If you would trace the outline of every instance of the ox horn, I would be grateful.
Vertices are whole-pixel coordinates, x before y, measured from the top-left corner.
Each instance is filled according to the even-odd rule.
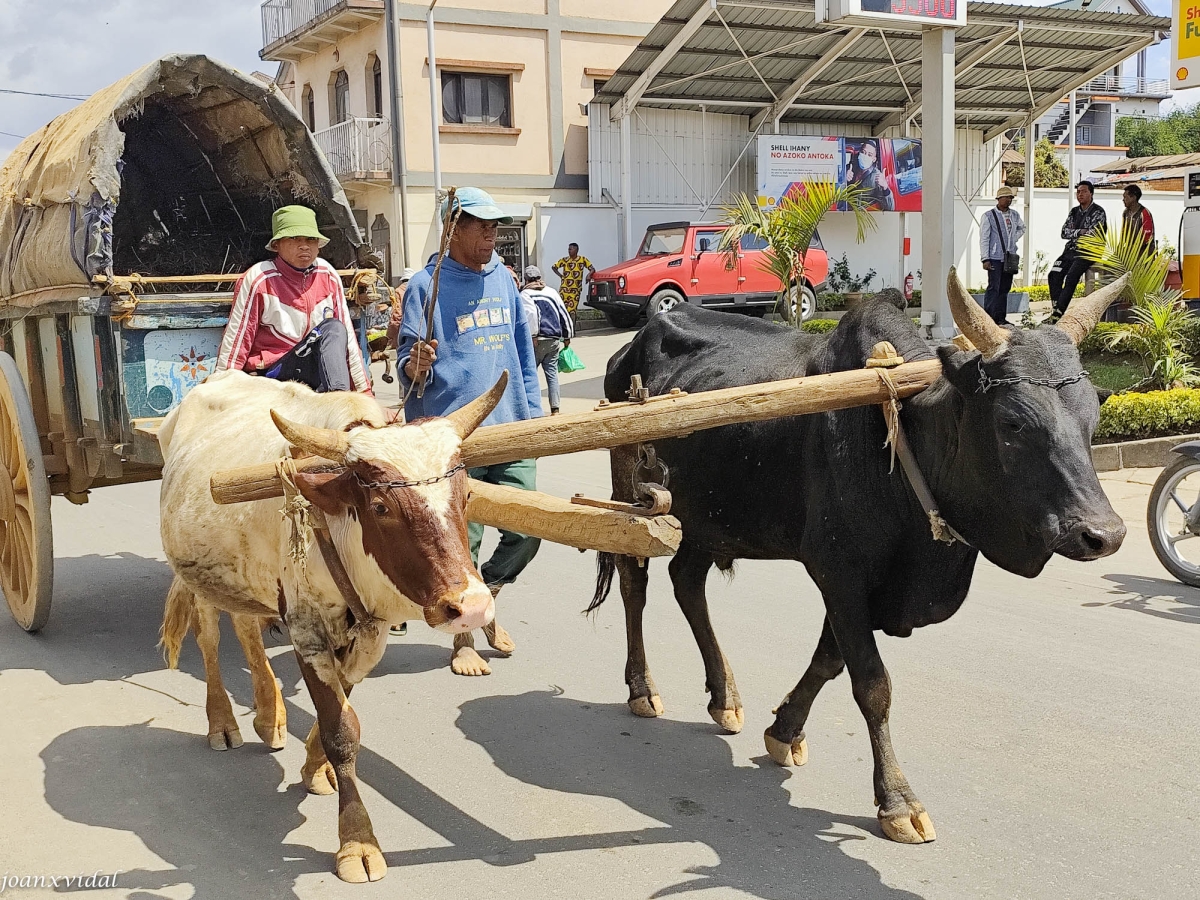
[[[504,370],[492,389],[446,417],[459,435],[464,440],[482,423],[495,407],[506,390],[509,378],[508,371]]]
[[[1130,276],[1127,272],[1111,284],[1093,292],[1089,295],[1073,299],[1057,325],[1062,330],[1070,336],[1074,344],[1078,345],[1094,328],[1110,304],[1124,292],[1130,281]]]
[[[308,453],[343,464],[350,448],[348,436],[345,432],[311,426],[290,421],[272,409],[271,416],[280,433],[293,445]]]
[[[947,293],[954,321],[960,330],[980,351],[985,360],[990,360],[1000,353],[1010,338],[1010,332],[994,322],[986,312],[967,291],[958,278],[955,267],[950,267],[947,283]]]

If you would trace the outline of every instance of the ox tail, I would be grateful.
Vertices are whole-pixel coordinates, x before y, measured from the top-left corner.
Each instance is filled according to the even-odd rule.
[[[167,595],[163,621],[160,631],[160,640],[158,646],[163,652],[165,660],[169,668],[176,670],[183,641],[191,626],[195,609],[195,595],[179,577],[175,577]]]
[[[585,611],[585,615],[590,614],[599,608],[605,601],[610,593],[616,568],[616,554],[600,552],[597,558],[597,579],[595,593],[589,605]]]

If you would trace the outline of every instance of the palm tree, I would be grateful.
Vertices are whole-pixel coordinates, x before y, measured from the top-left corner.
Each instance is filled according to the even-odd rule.
[[[1172,254],[1146,241],[1140,228],[1130,227],[1123,220],[1120,227],[1082,236],[1076,242],[1081,254],[1114,277],[1130,273],[1129,290],[1133,299],[1130,322],[1111,331],[1105,338],[1106,345],[1113,350],[1127,349],[1139,356],[1147,376],[1135,389],[1167,389],[1200,384],[1200,371],[1186,350],[1186,337],[1200,325],[1196,316],[1181,302],[1182,292],[1163,287]]]
[[[831,209],[844,208],[854,213],[858,244],[864,242],[867,232],[876,229],[877,221],[866,211],[871,196],[858,185],[838,185],[828,179],[804,183],[803,188],[782,198],[774,208],[766,209],[746,194],[739,195],[732,206],[723,207],[724,221],[731,223],[723,234],[720,247],[733,261],[743,236],[752,235],[767,243],[767,247],[762,256],[762,270],[776,276],[780,283],[777,305],[790,325],[799,326],[803,317],[799,300],[804,273],[804,258],[820,222]]]

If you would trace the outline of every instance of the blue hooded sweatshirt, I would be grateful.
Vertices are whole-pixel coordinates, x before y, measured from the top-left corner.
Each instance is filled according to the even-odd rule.
[[[438,341],[437,358],[421,399],[413,390],[405,409],[406,421],[429,416],[446,416],[489,390],[507,369],[510,381],[502,398],[483,424],[488,425],[541,417],[542,411],[532,337],[513,279],[500,256],[494,253],[482,272],[476,272],[446,257],[442,264],[432,337]],[[397,359],[403,392],[412,384],[403,371],[412,346],[426,335],[426,303],[430,289],[436,256],[411,278],[405,293]]]

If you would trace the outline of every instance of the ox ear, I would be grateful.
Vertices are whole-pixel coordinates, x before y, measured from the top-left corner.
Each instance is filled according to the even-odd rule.
[[[504,370],[494,386],[487,392],[446,417],[459,435],[464,440],[485,420],[498,403],[507,387],[509,377],[508,371]]]
[[[301,495],[327,515],[343,515],[348,507],[353,506],[358,498],[357,485],[349,473],[298,473],[294,474],[294,481]]]
[[[953,345],[940,345],[936,350],[943,367],[943,374],[959,393],[965,396],[974,392],[978,384],[978,368],[976,364],[980,357],[977,351],[965,351]]]

